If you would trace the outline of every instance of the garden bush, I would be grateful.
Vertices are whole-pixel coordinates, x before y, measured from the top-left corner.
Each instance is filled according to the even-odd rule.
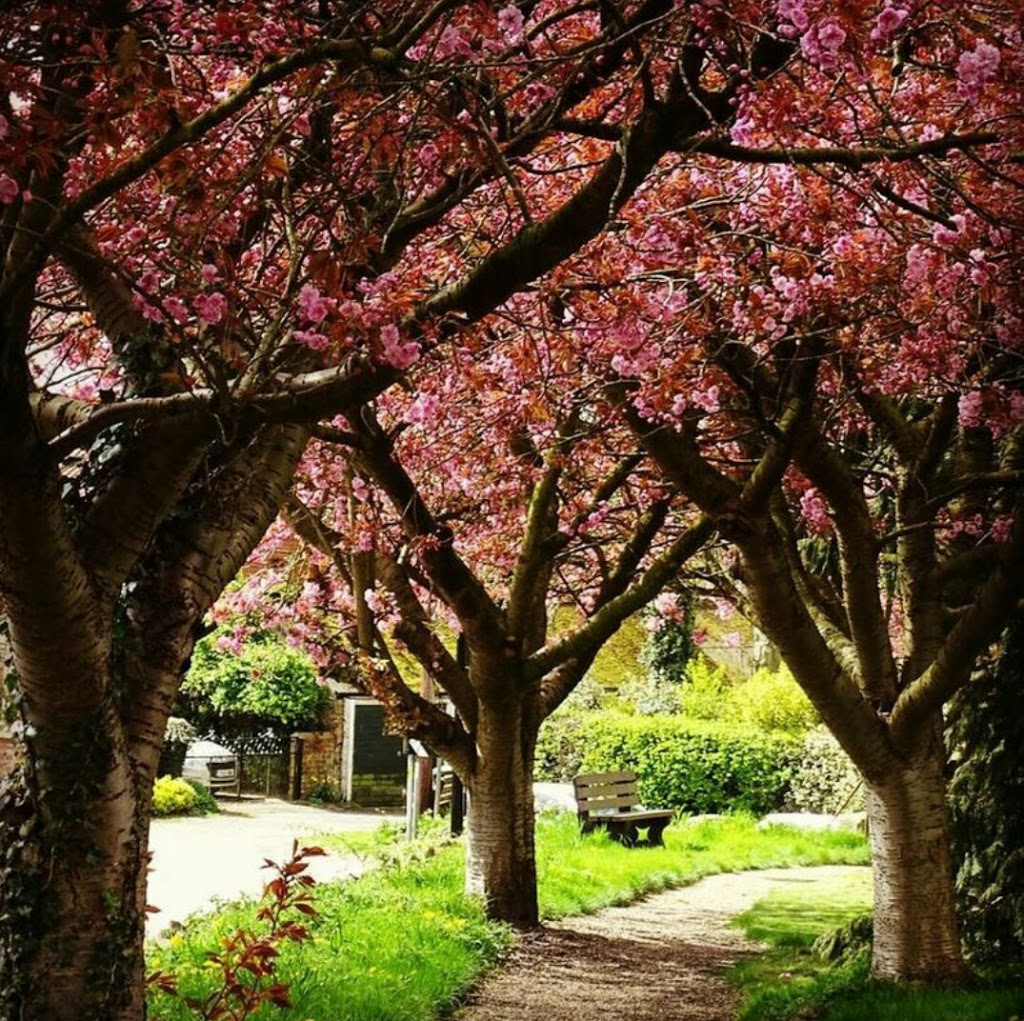
[[[864,807],[864,789],[860,775],[838,742],[823,725],[808,733],[804,738],[802,751],[791,782],[791,796],[794,807],[801,811],[835,813],[843,811],[862,811]]]
[[[153,814],[158,817],[195,814],[201,812],[198,795],[193,787],[184,779],[164,775],[155,781],[153,796]]]
[[[653,807],[668,807],[691,813],[746,811],[762,814],[785,806],[791,776],[801,749],[800,742],[789,736],[763,733],[746,727],[691,720],[677,716],[636,716],[608,713],[546,724],[538,748],[539,777],[564,779],[578,772],[600,772],[627,769],[636,770],[641,800]]]
[[[731,697],[736,713],[741,720],[753,727],[802,735],[819,723],[817,712],[804,692],[796,682],[787,668],[783,665],[777,670],[760,669],[732,690]]]

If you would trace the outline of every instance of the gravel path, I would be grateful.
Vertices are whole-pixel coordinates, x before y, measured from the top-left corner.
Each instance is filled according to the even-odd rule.
[[[772,890],[829,876],[841,877],[864,869],[850,866],[824,866],[808,868],[778,869],[712,876],[691,886],[655,895],[637,903],[555,923],[523,940],[504,967],[489,976],[456,1017],[461,1021],[593,1021],[594,1017],[651,1018],[660,1021],[733,1021],[738,1001],[734,990],[721,976],[725,969],[758,947],[728,923]]]

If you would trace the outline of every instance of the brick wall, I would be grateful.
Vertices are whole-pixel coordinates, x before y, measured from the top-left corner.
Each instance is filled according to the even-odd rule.
[[[340,699],[334,699],[325,715],[324,722],[325,729],[317,732],[307,732],[299,735],[303,740],[301,798],[306,799],[314,788],[322,784],[330,785],[338,799],[342,793],[342,749],[344,734],[344,702]]]

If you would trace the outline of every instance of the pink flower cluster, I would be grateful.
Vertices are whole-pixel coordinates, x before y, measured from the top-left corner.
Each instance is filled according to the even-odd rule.
[[[980,40],[973,50],[962,53],[957,64],[958,93],[967,100],[976,100],[980,94],[982,87],[996,77],[1001,60],[999,48]]]
[[[380,336],[384,361],[399,370],[403,370],[414,364],[418,360],[420,352],[419,344],[414,341],[403,342],[398,327],[393,324],[388,324],[381,329]]]
[[[6,174],[0,174],[0,204],[8,205],[14,202],[17,198],[20,192],[20,188],[17,182],[13,178]]]
[[[825,535],[831,531],[832,523],[827,510],[827,505],[817,489],[811,487],[804,491],[800,498],[800,507],[802,515],[812,533],[819,535]]]

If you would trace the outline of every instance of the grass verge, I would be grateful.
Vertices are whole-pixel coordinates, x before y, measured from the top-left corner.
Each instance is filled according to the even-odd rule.
[[[485,921],[479,904],[462,896],[462,845],[422,844],[410,854],[380,840],[338,835],[317,841],[342,853],[381,854],[390,858],[389,866],[352,881],[318,885],[315,902],[321,916],[311,924],[312,941],[282,947],[277,979],[290,985],[293,1009],[266,1008],[255,1016],[297,1021],[312,1018],[351,1021],[427,1021],[448,1009],[509,946],[513,936],[505,927]],[[848,832],[812,833],[777,827],[759,830],[750,818],[728,818],[669,828],[665,848],[630,850],[609,841],[602,832],[582,838],[573,815],[542,818],[537,831],[541,910],[545,919],[594,911],[611,904],[628,902],[647,892],[687,883],[713,873],[768,866],[866,862],[868,853],[862,837]],[[232,905],[212,916],[191,921],[186,930],[151,950],[150,967],[177,974],[180,992],[197,997],[210,988],[216,977],[206,958],[224,936],[251,924],[255,909],[251,903]],[[160,993],[152,994],[149,1017],[162,1021],[177,1021],[191,1016],[179,1001]]]
[[[993,981],[990,987],[967,991],[952,991],[894,987],[872,982],[868,976],[869,962],[866,952],[831,966],[810,950],[816,937],[871,909],[870,876],[864,875],[802,883],[797,887],[773,892],[735,920],[749,937],[768,943],[769,951],[738,963],[729,975],[742,988],[745,998],[738,1021],[954,1021],[1003,1021],[1024,1014],[1024,986],[1012,980]]]

